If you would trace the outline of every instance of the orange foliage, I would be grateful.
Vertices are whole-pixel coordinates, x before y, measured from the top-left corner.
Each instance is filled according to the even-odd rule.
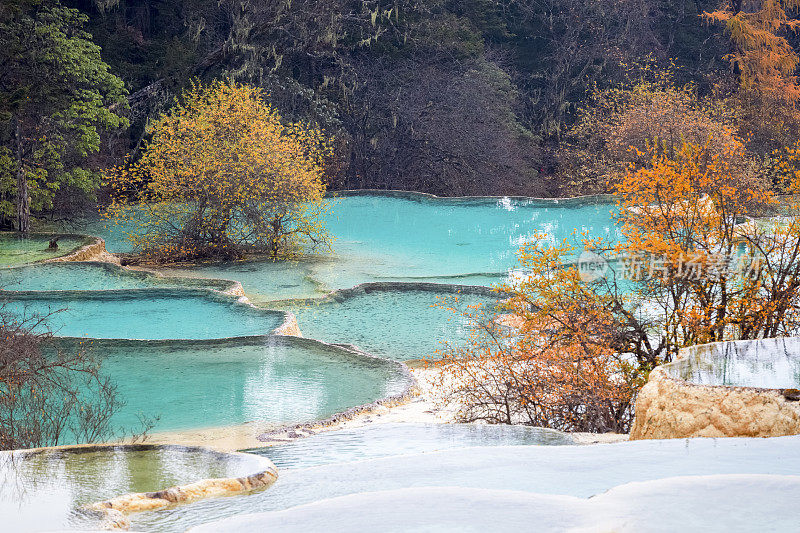
[[[641,300],[657,303],[659,324],[667,357],[671,357],[683,346],[729,339],[748,339],[793,333],[798,325],[795,310],[800,302],[800,221],[793,206],[779,219],[753,219],[752,215],[775,214],[779,207],[778,200],[761,181],[732,172],[724,157],[720,157],[695,144],[685,143],[676,158],[655,157],[649,166],[630,170],[618,186],[622,199],[621,224],[625,240],[615,248],[619,256],[657,258],[660,269],[659,275],[640,281],[635,291]]]
[[[217,81],[206,87],[196,84],[183,95],[183,100],[154,124],[152,138],[139,161],[127,168],[117,170],[110,175],[114,201],[107,214],[122,225],[132,243],[147,256],[161,261],[201,257],[237,257],[245,250],[268,253],[272,257],[301,253],[305,248],[328,244],[328,237],[320,220],[328,204],[324,203],[323,160],[329,153],[329,145],[318,130],[299,123],[287,123],[265,102],[260,89],[231,82]]]
[[[508,297],[495,310],[469,309],[461,311],[473,325],[471,337],[465,346],[450,346],[438,351],[441,358],[433,364],[440,370],[433,382],[445,393],[446,401],[458,405],[458,418],[464,421],[484,420],[493,423],[519,423],[575,431],[626,431],[631,421],[633,399],[646,374],[639,371],[637,364],[619,351],[611,340],[620,330],[619,317],[610,294],[603,294],[580,280],[576,269],[563,268],[562,264],[576,250],[565,242],[555,247],[532,244],[519,251],[520,266],[530,272],[529,276],[502,285],[497,291]],[[493,310],[520,318],[513,321],[519,327],[508,327],[495,318]]]
[[[662,71],[645,68],[636,83],[595,90],[592,94],[591,105],[585,108],[570,133],[571,139],[570,147],[561,154],[562,182],[573,185],[566,193],[611,192],[614,177],[625,172],[629,163],[646,164],[655,152],[673,157],[683,141],[698,143],[718,154],[724,154],[734,165],[743,166],[746,160],[744,147],[735,135],[737,111],[713,99],[699,97],[695,86],[688,84],[682,87],[675,87],[671,71]]]
[[[800,87],[794,74],[799,60],[797,54],[782,33],[796,30],[800,21],[787,17],[787,11],[800,7],[800,0],[762,0],[755,11],[749,12],[742,10],[735,12],[729,10],[706,13],[706,18],[713,21],[724,22],[735,48],[734,52],[729,55],[729,60],[737,66],[742,88],[749,92],[755,92],[775,101],[782,101],[793,104],[800,100]]]
[[[619,228],[623,239],[616,243],[582,238],[582,245],[548,245],[543,237],[519,251],[520,268],[526,274],[497,288],[506,299],[494,310],[465,310],[474,330],[467,346],[448,346],[434,365],[442,371],[436,381],[447,401],[458,405],[461,419],[506,423],[524,423],[568,430],[599,431],[626,431],[631,420],[631,409],[637,391],[653,366],[672,359],[681,347],[721,340],[772,337],[798,333],[800,318],[800,203],[778,200],[762,181],[731,167],[729,155],[684,141],[671,154],[657,153],[642,165],[632,165],[616,185],[620,200]],[[785,151],[776,167],[794,190],[800,190],[800,144]],[[579,251],[578,265],[587,256],[608,268],[602,276],[587,278],[580,268],[570,267]],[[495,312],[512,314],[513,320],[496,320]]]

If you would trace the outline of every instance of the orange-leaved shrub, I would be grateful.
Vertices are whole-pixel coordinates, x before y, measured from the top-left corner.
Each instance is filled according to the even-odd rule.
[[[626,431],[630,424],[636,394],[652,368],[675,357],[681,347],[722,340],[762,338],[796,334],[800,323],[800,208],[792,199],[778,199],[760,177],[731,168],[730,158],[704,146],[683,141],[672,154],[656,153],[645,164],[634,164],[618,179],[617,237],[612,240],[582,238],[551,245],[542,235],[519,251],[520,274],[496,288],[503,300],[496,308],[461,310],[472,326],[470,340],[462,345],[448,345],[439,351],[434,381],[444,403],[453,404],[461,420],[527,424],[574,431]],[[800,186],[792,149],[784,154],[785,161],[775,166],[795,191]]]

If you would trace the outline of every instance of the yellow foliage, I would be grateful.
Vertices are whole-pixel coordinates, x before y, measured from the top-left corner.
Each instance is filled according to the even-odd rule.
[[[260,89],[234,82],[216,81],[207,86],[195,84],[183,94],[182,100],[153,124],[153,135],[140,160],[126,168],[117,169],[108,176],[114,198],[107,214],[121,225],[136,248],[150,258],[166,261],[202,257],[236,257],[246,250],[269,253],[274,258],[301,253],[309,248],[328,244],[329,238],[321,222],[326,209],[323,161],[330,152],[330,145],[319,130],[300,123],[287,122],[266,102]]]

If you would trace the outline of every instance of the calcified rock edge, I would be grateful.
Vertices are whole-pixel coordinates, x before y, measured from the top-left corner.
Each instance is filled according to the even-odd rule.
[[[105,445],[84,445],[49,447],[9,452],[22,458],[32,455],[54,452],[65,453],[82,453],[112,451],[133,451],[168,450],[219,456],[221,455],[245,457],[256,465],[254,473],[239,477],[204,479],[151,492],[125,494],[106,500],[83,505],[78,509],[83,513],[95,516],[100,522],[100,527],[127,530],[130,526],[128,515],[132,513],[155,510],[179,504],[195,502],[203,499],[244,494],[267,488],[278,479],[278,471],[274,464],[266,457],[238,452],[221,452],[203,447],[166,444],[107,444]]]
[[[676,361],[657,367],[651,372],[647,383],[640,392],[636,401],[635,418],[629,439],[659,439],[705,437],[770,437],[800,434],[800,404],[797,389],[770,389],[766,388],[697,384],[674,376],[687,357],[699,357],[698,351],[710,345],[682,349]]]
[[[45,260],[42,262],[61,262],[84,261],[98,261],[120,265],[120,259],[106,250],[104,239],[99,237],[73,234],[64,234],[65,236],[82,237],[89,237],[92,241],[65,255]]]

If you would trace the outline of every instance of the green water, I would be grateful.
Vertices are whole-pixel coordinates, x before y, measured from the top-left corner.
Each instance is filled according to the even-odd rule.
[[[370,353],[397,360],[436,358],[436,350],[443,347],[442,342],[461,343],[467,339],[470,332],[464,319],[456,313],[440,306],[466,310],[468,306],[482,305],[491,309],[495,299],[485,296],[465,293],[459,294],[442,290],[436,291],[414,290],[378,290],[357,294],[338,301],[318,303],[310,302],[303,306],[290,306],[296,315],[300,329],[304,336],[329,342],[353,344]]]
[[[151,492],[208,478],[245,476],[263,469],[263,464],[255,457],[239,454],[223,454],[195,448],[168,446],[164,447],[116,447],[101,451],[86,451],[46,452],[27,455],[0,453],[0,527],[3,531],[16,532],[50,530],[69,527],[93,528],[96,524],[91,518],[74,511],[80,506],[133,492]]]
[[[91,347],[106,355],[103,370],[114,377],[120,396],[127,403],[113,420],[115,427],[136,427],[139,413],[150,417],[161,416],[154,431],[163,431],[232,425],[253,421],[281,424],[304,422],[324,418],[352,407],[404,392],[408,380],[395,363],[365,357],[305,339],[257,337],[215,342],[134,342],[94,341]]]
[[[72,337],[138,339],[208,339],[248,335],[265,335],[280,325],[284,318],[281,312],[256,309],[224,297],[212,299],[202,290],[191,296],[186,291],[154,290],[139,291],[99,292],[88,291],[62,294],[57,296],[42,296],[31,293],[11,296],[5,309],[24,317],[34,317],[52,313],[46,323],[57,336]]]
[[[0,232],[0,268],[25,264],[65,255],[90,242],[88,238],[78,237],[65,237],[58,240],[58,250],[48,250],[50,236],[33,235],[29,237],[23,237],[17,234]]]
[[[26,291],[75,290],[113,290],[164,287],[172,288],[187,287],[201,287],[222,290],[229,288],[230,284],[220,280],[178,279],[158,276],[144,272],[133,271],[107,263],[80,263],[67,262],[63,263],[49,263],[0,269],[0,286],[3,290]]]

